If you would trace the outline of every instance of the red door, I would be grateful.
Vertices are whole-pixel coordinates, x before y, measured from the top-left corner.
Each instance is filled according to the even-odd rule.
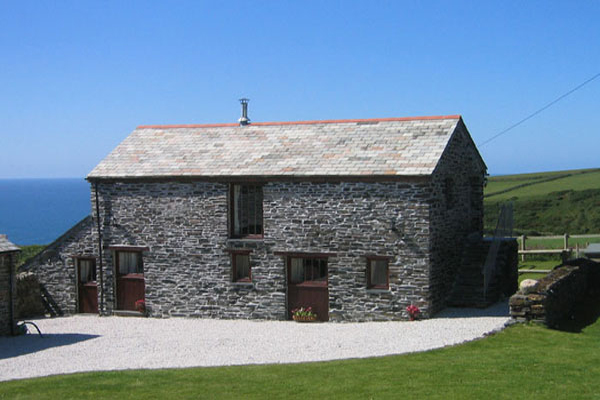
[[[117,310],[124,310],[137,311],[136,306],[136,301],[145,299],[145,287],[143,269],[142,256],[141,252],[127,251],[118,251],[116,254],[116,268],[117,276],[116,278]]]
[[[78,279],[78,301],[79,299],[78,310],[81,313],[98,313],[98,295],[96,279],[96,266],[95,259],[91,258],[80,258],[76,259]]]
[[[328,285],[327,258],[310,258],[288,257],[288,318],[292,319],[292,310],[302,307],[306,308],[310,306],[317,315],[317,319],[321,321],[328,321],[329,298],[328,297]]]

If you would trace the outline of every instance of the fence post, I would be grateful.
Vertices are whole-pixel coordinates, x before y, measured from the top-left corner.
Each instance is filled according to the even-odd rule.
[[[525,234],[524,236],[523,234],[521,237],[521,250],[523,250],[523,252],[526,248],[525,244],[526,238]],[[521,257],[521,261],[524,262],[525,260],[525,254],[522,254]]]
[[[564,235],[564,250],[567,250],[568,248],[568,242],[569,236],[566,232]]]
[[[580,253],[579,245],[578,241],[575,246],[576,256],[576,258],[579,258],[580,257]]]

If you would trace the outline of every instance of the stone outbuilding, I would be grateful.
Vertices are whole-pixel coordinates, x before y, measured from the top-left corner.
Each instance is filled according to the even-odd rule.
[[[321,320],[350,321],[406,319],[406,306],[416,304],[425,318],[445,307],[457,276],[467,236],[481,238],[483,215],[483,187],[487,169],[460,115],[428,117],[228,124],[139,126],[86,177],[91,184],[92,215],[54,247],[55,261],[51,274],[42,258],[28,268],[45,276],[39,280],[66,312],[134,313],[141,311],[156,317],[177,316],[227,318],[289,319],[293,308],[312,306]]]
[[[0,235],[0,336],[11,335],[15,334],[15,327],[14,308],[16,291],[15,286],[15,268],[20,248],[9,241],[6,235]]]

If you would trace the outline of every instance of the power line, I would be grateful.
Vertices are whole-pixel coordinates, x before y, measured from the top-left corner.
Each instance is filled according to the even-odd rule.
[[[523,123],[537,115],[551,106],[594,80],[600,76],[600,73],[597,74],[557,98],[536,111],[514,124],[500,132],[492,137],[481,143],[477,146],[481,147]]]

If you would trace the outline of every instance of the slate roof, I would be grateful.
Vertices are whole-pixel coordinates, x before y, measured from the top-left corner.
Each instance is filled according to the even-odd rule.
[[[11,252],[16,251],[20,251],[20,248],[18,247],[8,240],[7,235],[3,234],[0,234],[0,253]]]
[[[355,120],[283,122],[267,122],[241,126],[235,124],[139,126],[88,174],[88,179],[123,178],[274,176],[287,177],[334,176],[410,176],[429,175],[433,172],[461,117],[455,115],[449,116]]]

